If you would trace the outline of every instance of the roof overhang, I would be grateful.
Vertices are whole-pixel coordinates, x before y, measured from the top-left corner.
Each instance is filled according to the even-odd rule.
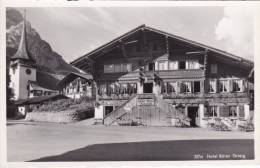
[[[61,86],[64,85],[64,84],[72,81],[78,77],[85,79],[88,81],[92,81],[93,80],[93,76],[91,74],[87,74],[79,73],[72,72],[70,73],[63,78],[62,80],[57,83],[57,86]]]
[[[250,68],[251,66],[251,69],[254,65],[253,62],[249,60],[235,55],[222,50],[217,49],[197,42],[188,39],[172,34],[144,25],[142,25],[126,33],[111,41],[84,55],[71,62],[70,64],[77,67],[78,66],[83,62],[89,59],[93,59],[99,55],[101,55],[105,52],[109,51],[112,47],[114,47],[118,45],[124,40],[135,33],[141,31],[145,31],[143,30],[154,32],[165,36],[181,42],[187,43],[194,46],[195,47],[200,47],[205,50],[217,57],[221,59],[231,60],[232,61],[241,64],[239,65],[244,65]]]

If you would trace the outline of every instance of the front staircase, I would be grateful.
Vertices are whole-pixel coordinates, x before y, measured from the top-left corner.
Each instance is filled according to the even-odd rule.
[[[130,122],[138,125],[161,126],[172,126],[172,119],[178,117],[179,115],[178,113],[172,105],[165,100],[159,95],[145,93],[143,94],[138,94],[133,96],[126,102],[113,111],[105,117],[104,122],[105,125],[111,125],[121,123],[129,123],[130,126]]]
[[[128,100],[116,109],[110,113],[106,116],[105,116],[104,120],[104,124],[107,125],[111,125],[118,120],[122,119],[122,117],[126,115],[128,113],[132,111],[132,107],[136,106],[137,102],[138,95],[133,95],[133,96],[128,99],[130,100]]]

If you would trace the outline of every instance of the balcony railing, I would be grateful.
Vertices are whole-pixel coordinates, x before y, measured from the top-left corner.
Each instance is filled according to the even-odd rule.
[[[177,79],[194,78],[199,78],[204,77],[204,70],[200,69],[186,69],[182,70],[174,70],[150,71],[146,71],[144,72],[144,76],[150,77],[154,77],[153,76],[155,72],[160,78],[173,78]],[[132,71],[134,72],[120,73],[115,73],[103,74],[99,74],[98,78],[96,79],[101,80],[113,80],[117,79],[121,80],[125,80],[130,79],[128,80],[134,79],[138,79],[139,77],[139,71]]]
[[[248,94],[245,92],[237,92],[235,93],[177,93],[163,94],[163,98],[166,99],[170,99],[187,98],[244,98],[248,97]]]

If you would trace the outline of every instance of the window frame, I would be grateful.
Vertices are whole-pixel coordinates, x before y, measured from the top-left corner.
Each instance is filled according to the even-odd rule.
[[[186,65],[186,61],[184,60],[180,61],[178,61],[178,68],[179,70],[183,70],[187,69]],[[181,68],[181,63],[183,63],[184,67],[185,68]]]
[[[196,69],[200,69],[200,66],[198,65],[200,65],[198,60],[194,59],[189,59],[191,60],[186,60],[186,64],[185,62],[186,66],[185,64],[185,69],[190,69],[191,70]],[[190,68],[190,66],[191,65],[194,67]]]
[[[178,70],[179,66],[179,65],[178,61],[168,61],[168,70]],[[173,64],[173,68],[169,68],[172,66],[170,66],[171,62]]]
[[[178,85],[177,82],[167,82],[167,93],[177,93],[177,89]],[[174,92],[172,91],[174,88]],[[172,90],[172,88],[173,88],[173,89]]]
[[[244,88],[243,90],[243,83],[244,83],[243,79],[236,79],[232,80],[232,87],[234,92],[243,92]],[[234,87],[235,82],[236,82],[239,81],[241,86],[240,85],[240,90],[235,90],[236,87]],[[239,88],[239,83],[237,83],[237,84]]]
[[[193,93],[201,93],[201,81],[194,81],[192,82],[193,84]],[[199,84],[199,92],[195,92],[195,83],[198,82]]]
[[[158,61],[158,71],[163,71],[168,70],[168,66],[167,68],[168,64],[168,61],[166,60],[160,60],[162,61]],[[163,69],[160,69],[160,64],[164,65],[163,66]]]
[[[182,83],[184,87],[184,91],[181,92],[186,93],[192,93],[192,82],[190,81],[186,81],[182,82]],[[190,86],[189,92],[187,92],[187,90],[189,87]],[[191,85],[188,85],[189,84]]]
[[[240,117],[238,116],[238,109],[237,106],[229,106],[229,114],[228,115],[229,117]],[[235,109],[235,111],[232,110],[232,109]],[[231,111],[232,110],[232,111]],[[235,114],[235,115],[234,115]]]
[[[216,93],[217,91],[217,80],[215,79],[210,79],[209,82],[209,93]],[[215,91],[211,91],[211,83],[214,82],[214,88],[213,86],[214,90]]]
[[[226,80],[222,79],[220,80],[219,81],[219,85],[218,89],[219,87],[219,92],[222,93],[228,93],[229,91],[229,80]],[[226,82],[227,86],[226,87],[226,91],[224,91],[224,87],[223,87],[222,91],[220,88],[221,86],[221,82]],[[224,86],[226,85],[222,85]]]
[[[208,106],[207,111],[206,109],[206,113],[204,113],[205,118],[206,117],[210,117],[214,118],[215,117],[219,117],[218,110],[218,106]]]
[[[104,73],[115,73],[115,65],[113,64],[104,64]],[[107,71],[108,68],[105,67],[110,67],[108,66],[113,66],[111,69],[111,71]]]

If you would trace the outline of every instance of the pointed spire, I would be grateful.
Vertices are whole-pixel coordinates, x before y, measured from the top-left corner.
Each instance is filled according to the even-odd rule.
[[[34,61],[29,54],[27,46],[26,33],[26,10],[24,10],[24,14],[23,25],[21,37],[19,46],[16,53],[15,54],[11,59],[22,59],[27,61],[31,61],[35,62]]]

